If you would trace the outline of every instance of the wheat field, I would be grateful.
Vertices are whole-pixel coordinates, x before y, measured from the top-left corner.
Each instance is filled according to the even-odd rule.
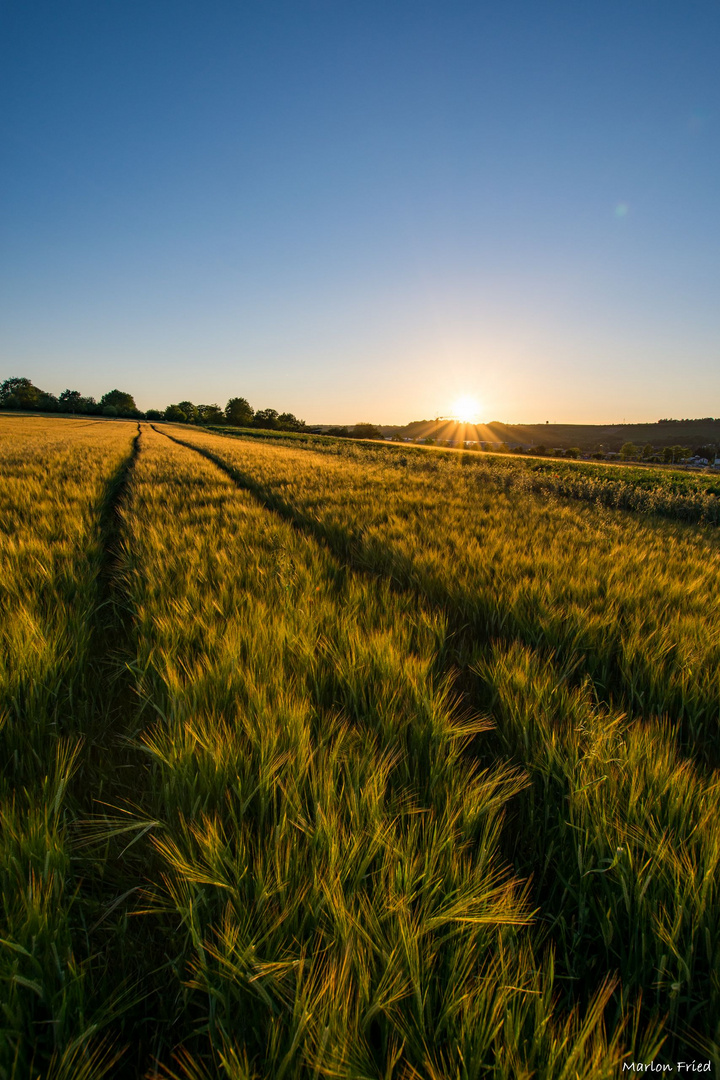
[[[402,455],[352,444],[328,449],[228,437],[185,426],[2,416],[0,423],[3,661],[0,670],[2,860],[0,1078],[313,1078],[423,1080],[615,1077],[630,1061],[719,1060],[720,950],[718,778],[720,743],[720,541],[714,528],[542,491],[474,464],[462,453]]]

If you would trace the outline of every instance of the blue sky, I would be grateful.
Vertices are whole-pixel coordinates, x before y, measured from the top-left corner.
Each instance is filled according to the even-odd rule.
[[[98,396],[113,386],[132,391],[141,407],[246,396],[254,406],[289,410],[311,422],[400,422],[447,413],[462,393],[477,397],[484,420],[601,422],[720,415],[720,227],[718,209],[720,110],[720,5],[716,2],[464,2],[300,0],[293,2],[187,2],[183,0],[10,0],[2,7],[0,42],[0,378],[20,374],[57,393],[67,386]]]

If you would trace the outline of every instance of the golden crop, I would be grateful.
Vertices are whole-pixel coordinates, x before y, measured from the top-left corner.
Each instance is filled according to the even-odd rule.
[[[14,652],[3,681],[7,759],[2,795],[6,828],[1,969],[11,993],[0,1031],[0,1075],[205,1077],[570,1078],[614,1077],[627,1059],[647,1061],[689,1046],[716,1054],[720,1008],[718,937],[718,542],[714,532],[494,484],[455,455],[402,458],[355,445],[327,451],[224,438],[187,427],[143,427],[135,457],[131,424],[0,419],[5,527],[2,551],[10,568],[3,631]]]

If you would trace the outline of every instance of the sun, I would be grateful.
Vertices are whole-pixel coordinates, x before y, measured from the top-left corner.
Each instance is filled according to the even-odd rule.
[[[452,407],[452,415],[459,423],[472,424],[477,424],[479,421],[479,404],[476,398],[469,395],[464,395],[456,399]]]

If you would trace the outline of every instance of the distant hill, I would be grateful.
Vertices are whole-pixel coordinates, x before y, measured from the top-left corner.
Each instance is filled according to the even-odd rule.
[[[578,447],[582,450],[593,450],[601,448],[607,451],[618,451],[626,442],[632,442],[641,447],[648,443],[657,448],[679,444],[693,448],[707,444],[720,444],[720,418],[661,420],[655,423],[608,425],[541,424],[509,425],[495,421],[485,425],[464,425],[448,420],[419,420],[401,427],[381,426],[384,436],[400,439],[423,439],[432,438],[438,441],[449,441],[459,444],[465,441],[472,441],[496,444],[504,443],[511,447],[543,446],[548,449]]]

